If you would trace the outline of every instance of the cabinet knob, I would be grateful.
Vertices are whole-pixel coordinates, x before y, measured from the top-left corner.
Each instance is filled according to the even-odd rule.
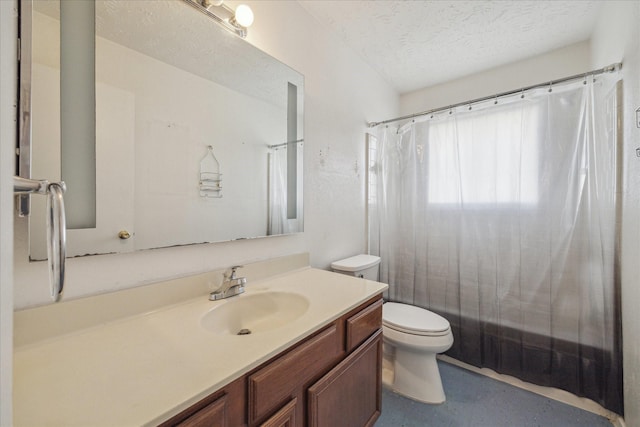
[[[131,236],[131,234],[126,230],[122,230],[118,232],[118,237],[123,240],[129,239]]]

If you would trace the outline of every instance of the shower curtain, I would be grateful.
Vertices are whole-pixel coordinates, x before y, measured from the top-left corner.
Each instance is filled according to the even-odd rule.
[[[455,342],[448,355],[475,366],[485,367],[537,384],[561,388],[591,399],[619,414],[623,413],[618,248],[619,208],[616,195],[618,181],[617,154],[617,76],[604,76],[541,89],[423,117],[398,128],[380,125],[371,141],[370,188],[370,250],[381,257],[381,281],[389,283],[388,300],[418,305],[443,315],[451,323]]]

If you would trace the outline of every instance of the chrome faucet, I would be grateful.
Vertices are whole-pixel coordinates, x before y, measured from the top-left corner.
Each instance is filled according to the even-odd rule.
[[[228,271],[224,273],[224,281],[218,290],[210,293],[209,299],[213,301],[238,295],[244,292],[244,286],[247,281],[245,277],[236,277],[236,269],[244,267],[240,265],[230,267],[230,272]]]

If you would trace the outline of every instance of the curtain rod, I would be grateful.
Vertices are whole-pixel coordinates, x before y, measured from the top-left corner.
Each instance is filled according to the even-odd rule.
[[[592,76],[618,71],[622,68],[622,63],[620,62],[599,69],[563,78],[525,87],[515,90],[508,91],[493,95],[454,104],[447,106],[407,115],[395,118],[377,122],[368,122],[368,127],[371,128],[380,125],[405,120],[430,114],[442,111],[450,110],[457,107],[470,105],[489,100],[511,95],[538,88],[545,87],[573,80],[585,78]]]
[[[294,144],[299,143],[304,141],[304,139],[298,139],[300,140],[286,142],[284,143],[274,145],[270,145],[266,146],[270,149],[273,149],[289,145],[290,144]]]

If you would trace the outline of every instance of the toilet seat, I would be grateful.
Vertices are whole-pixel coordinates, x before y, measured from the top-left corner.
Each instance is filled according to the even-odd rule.
[[[422,336],[443,336],[450,333],[450,324],[446,319],[437,314],[422,308],[406,304],[388,302],[383,305],[383,325],[387,327],[403,333]]]

